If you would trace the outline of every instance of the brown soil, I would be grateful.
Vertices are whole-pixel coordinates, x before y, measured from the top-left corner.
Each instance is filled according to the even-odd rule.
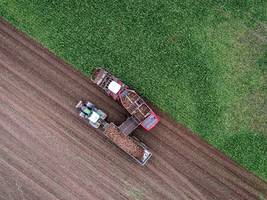
[[[114,145],[99,131],[92,128],[84,121],[79,118],[75,105],[81,99],[91,101],[108,113],[110,121],[122,122],[127,114],[125,110],[102,92],[86,77],[36,43],[31,40],[0,19],[0,199],[9,200],[37,199],[42,200],[59,199],[70,200],[83,199],[87,200],[102,199],[118,200],[123,199],[149,199],[153,200],[178,199],[194,199],[198,200],[215,199],[244,199],[253,200],[266,195],[267,184],[263,181],[238,165],[185,128],[171,121],[166,115],[156,111],[161,116],[161,122],[149,133],[140,128],[136,130],[135,135],[149,147],[153,154],[146,167],[141,167],[119,148]]]

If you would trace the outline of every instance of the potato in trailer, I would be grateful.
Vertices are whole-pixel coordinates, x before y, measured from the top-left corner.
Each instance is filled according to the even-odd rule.
[[[114,123],[110,123],[108,127],[107,125],[106,128],[104,132],[104,135],[108,138],[115,144],[119,147],[134,159],[141,165],[145,165],[152,155],[152,153],[148,150],[146,146],[136,138],[127,136],[128,135],[123,134],[120,130]]]
[[[80,100],[76,106],[79,110],[80,111],[79,116],[84,119],[93,127],[97,129],[101,129],[102,130],[104,135],[117,146],[120,148],[129,155],[141,165],[145,165],[146,163],[152,155],[151,153],[145,145],[136,138],[130,137],[122,132],[121,131],[114,123],[110,123],[106,122],[107,114],[102,111],[102,110],[97,108],[93,103],[89,102],[85,103],[81,101]]]

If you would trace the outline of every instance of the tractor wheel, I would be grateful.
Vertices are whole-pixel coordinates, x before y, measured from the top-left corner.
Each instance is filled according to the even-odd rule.
[[[101,119],[105,120],[107,116],[107,114],[101,110],[99,108],[98,111],[97,111],[101,118]]]
[[[93,103],[92,105],[92,103],[88,101],[86,104],[86,105],[88,108],[92,108],[95,107]]]
[[[85,118],[85,114],[82,112],[80,112],[79,116],[83,118]]]

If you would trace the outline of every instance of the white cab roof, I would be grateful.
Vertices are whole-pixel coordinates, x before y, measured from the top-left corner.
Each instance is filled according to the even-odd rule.
[[[96,123],[100,117],[99,114],[93,111],[89,118],[88,118],[92,123]]]
[[[108,89],[115,94],[117,94],[121,88],[121,85],[114,81],[113,81],[109,84]]]

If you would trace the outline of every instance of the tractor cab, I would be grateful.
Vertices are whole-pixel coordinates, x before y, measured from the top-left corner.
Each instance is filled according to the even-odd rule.
[[[89,124],[95,128],[98,128],[105,119],[106,119],[107,115],[107,114],[100,109],[97,108],[94,104],[90,102],[84,103],[81,101],[80,100],[76,106],[80,111],[80,112],[79,116],[89,121]]]
[[[93,111],[92,111],[90,116],[88,118],[92,123],[96,123],[100,118],[100,116],[97,112]]]
[[[95,123],[99,120],[100,116],[93,108],[89,108],[85,105],[84,104],[81,108],[82,115],[84,115],[84,117],[88,119],[90,122]]]
[[[81,109],[82,112],[88,116],[90,116],[92,114],[92,110],[85,106],[84,105]]]

